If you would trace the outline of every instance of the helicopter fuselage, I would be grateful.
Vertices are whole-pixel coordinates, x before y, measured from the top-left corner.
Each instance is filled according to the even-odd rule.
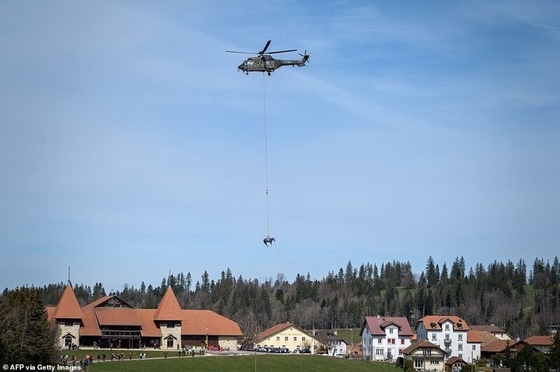
[[[278,68],[284,66],[294,66],[303,67],[309,56],[304,56],[298,60],[285,60],[275,59],[269,55],[262,55],[264,56],[250,57],[242,62],[238,67],[239,70],[244,72],[247,74],[250,72],[267,72],[269,75]]]

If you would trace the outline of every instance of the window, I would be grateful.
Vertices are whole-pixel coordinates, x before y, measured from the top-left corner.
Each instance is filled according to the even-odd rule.
[[[302,336],[302,342],[306,341],[305,340],[305,336]]]
[[[380,355],[383,356],[384,354],[384,350],[381,348],[377,348],[376,351],[376,355]]]
[[[169,322],[171,323],[167,323],[167,328],[173,328],[175,327],[175,323]]]
[[[297,336],[294,336],[293,339],[293,341],[297,341]]]
[[[464,344],[460,343],[458,345],[458,351],[462,351],[463,349],[463,345]]]
[[[405,342],[405,340],[404,339],[400,339],[401,343],[402,346]]]
[[[439,365],[439,360],[431,360],[430,363],[432,365]]]
[[[450,330],[450,325],[448,324],[445,325],[445,330],[448,331]]]
[[[436,341],[437,339],[436,333],[432,333],[432,341]]]
[[[169,348],[173,348],[174,341],[172,337],[168,337],[166,341],[167,341],[167,347]]]
[[[73,321],[65,321],[65,326],[73,326]]]
[[[394,333],[394,329],[392,328],[389,329],[389,334],[393,334]]]
[[[423,356],[426,357],[430,357],[431,355],[431,351],[430,349],[427,349],[423,350]]]
[[[288,341],[289,339],[289,337],[287,336],[285,336],[285,341]]]
[[[276,336],[276,341],[280,341],[280,336]]]
[[[458,341],[463,341],[463,336],[464,335],[460,334],[458,336]]]
[[[472,350],[475,351],[476,349],[476,345],[472,345]]]
[[[414,362],[414,367],[418,369],[424,368],[423,367],[423,359],[415,359]]]
[[[380,337],[378,340],[378,344],[382,344],[382,340]]]

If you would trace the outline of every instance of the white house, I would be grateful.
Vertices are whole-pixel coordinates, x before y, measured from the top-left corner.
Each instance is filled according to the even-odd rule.
[[[472,363],[480,358],[482,340],[477,331],[471,330],[466,322],[462,318],[455,316],[447,316],[429,315],[418,320],[416,330],[418,340],[427,340],[444,350],[446,360],[453,356],[460,357],[468,363]]]
[[[362,327],[360,331],[362,338],[362,346],[363,358],[367,360],[392,360],[403,356],[403,350],[410,346],[413,333],[406,317],[383,317],[379,316],[366,316]]]
[[[347,351],[346,348],[347,344],[346,341],[339,337],[336,333],[336,331],[324,330],[314,330],[314,336],[321,342],[327,353],[327,355],[332,356],[342,357],[346,356]]]

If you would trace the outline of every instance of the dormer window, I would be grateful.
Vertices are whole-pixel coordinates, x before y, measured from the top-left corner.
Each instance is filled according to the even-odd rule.
[[[448,331],[450,330],[450,325],[448,324],[445,325],[445,330]]]
[[[167,324],[167,328],[173,328],[175,327],[175,323],[171,322],[170,322],[168,323]]]

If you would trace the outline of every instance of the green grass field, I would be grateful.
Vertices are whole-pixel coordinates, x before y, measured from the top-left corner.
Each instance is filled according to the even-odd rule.
[[[354,344],[355,345],[359,344],[362,340],[360,334],[359,336],[360,330],[360,328],[353,328],[351,332],[350,328],[345,329],[339,328],[341,329],[336,329],[337,333],[338,336],[346,341],[348,345]]]
[[[137,360],[114,361],[95,363],[86,370],[92,372],[114,371],[125,372],[153,372],[164,371],[168,372],[181,371],[223,371],[234,372],[239,371],[296,372],[302,371],[309,372],[325,372],[346,371],[359,372],[363,371],[388,372],[400,372],[401,370],[392,365],[380,363],[365,362],[360,360],[352,360],[313,355],[283,355],[257,354],[255,359],[255,355],[231,355],[182,358],[177,358]]]

